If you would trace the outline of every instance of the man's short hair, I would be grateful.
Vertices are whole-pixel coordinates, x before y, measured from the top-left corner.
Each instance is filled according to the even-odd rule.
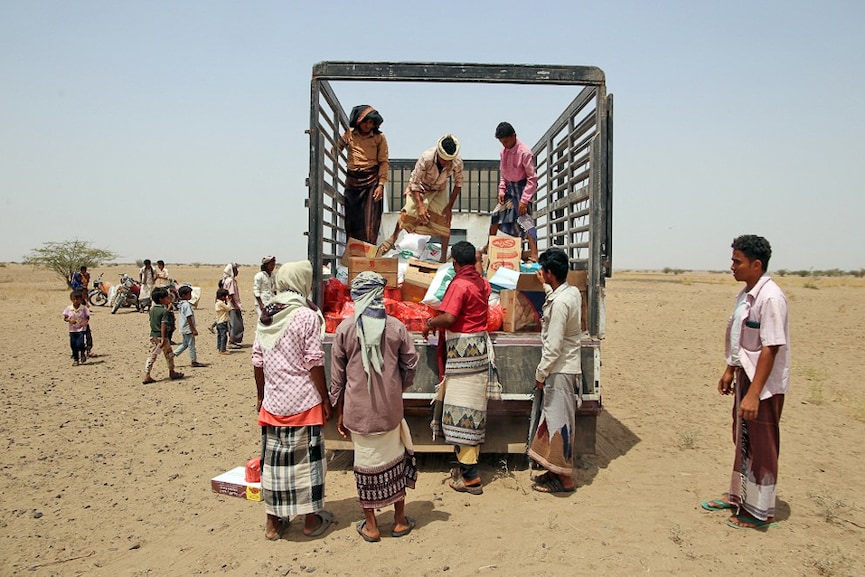
[[[461,266],[472,265],[476,263],[476,247],[467,241],[460,241],[451,246],[451,256],[456,263]]]
[[[499,139],[500,138],[512,136],[516,135],[515,130],[511,124],[507,122],[502,122],[497,125],[495,132],[495,138]]]
[[[165,264],[164,261],[160,259],[160,260],[157,261],[157,265],[163,266],[163,268]]]
[[[229,294],[228,290],[221,288],[217,290],[216,294],[216,298],[219,299],[229,296]]]
[[[178,290],[178,294],[181,295],[191,294],[193,289],[189,286],[183,285],[185,286],[181,286]]]
[[[164,288],[159,287],[153,290],[151,294],[151,297],[154,303],[161,303],[161,301],[169,296],[168,291]]]
[[[751,261],[757,260],[761,261],[764,272],[768,270],[768,265],[772,252],[770,244],[764,237],[753,235],[741,235],[733,240],[731,247],[734,250],[739,250]]]
[[[538,261],[542,268],[552,273],[559,283],[565,282],[569,269],[569,259],[567,254],[563,249],[553,247],[548,249],[541,254]]]

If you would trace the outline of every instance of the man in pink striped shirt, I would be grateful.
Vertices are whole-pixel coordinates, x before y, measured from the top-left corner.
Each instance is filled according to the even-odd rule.
[[[530,148],[517,138],[513,126],[507,122],[502,122],[496,127],[495,136],[503,146],[500,155],[500,180],[498,190],[498,199],[499,205],[493,215],[489,233],[492,237],[499,230],[511,236],[519,236],[528,240],[532,260],[536,262],[538,258],[537,235],[531,215],[531,205],[537,190],[537,176],[534,156]]]

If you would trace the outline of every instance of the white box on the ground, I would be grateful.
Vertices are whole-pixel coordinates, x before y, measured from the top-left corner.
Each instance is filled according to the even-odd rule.
[[[261,501],[261,486],[260,482],[250,483],[245,480],[245,466],[239,466],[220,475],[211,479],[211,485],[213,492],[220,494],[247,499],[254,501]]]

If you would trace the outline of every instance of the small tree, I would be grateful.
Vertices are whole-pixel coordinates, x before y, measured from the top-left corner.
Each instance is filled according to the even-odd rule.
[[[114,260],[117,256],[113,251],[92,247],[90,242],[75,239],[71,241],[57,242],[45,242],[42,247],[34,249],[23,260],[24,264],[28,264],[39,267],[43,267],[53,271],[64,280],[67,286],[71,288],[73,274],[83,266],[90,268],[98,266],[106,262]]]

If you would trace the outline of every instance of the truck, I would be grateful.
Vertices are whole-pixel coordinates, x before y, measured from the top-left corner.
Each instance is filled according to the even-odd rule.
[[[581,399],[577,412],[575,449],[578,454],[594,454],[598,416],[602,410],[601,377],[601,345],[605,331],[605,280],[612,275],[612,211],[613,95],[606,92],[605,72],[594,66],[500,64],[324,61],[313,65],[310,98],[308,200],[308,257],[314,267],[313,300],[321,307],[326,274],[335,272],[346,245],[343,196],[347,165],[346,156],[334,145],[348,127],[348,116],[333,87],[336,82],[427,82],[473,84],[572,86],[576,94],[532,148],[537,163],[538,185],[534,206],[539,252],[554,246],[566,250],[572,270],[585,272],[585,330],[581,352],[582,370]],[[501,400],[489,400],[484,453],[525,453],[528,439],[535,369],[540,358],[542,342],[539,333],[492,332],[496,364],[503,391]],[[499,163],[497,159],[464,159],[464,186],[453,211],[451,243],[464,238],[479,246],[486,244],[490,214],[496,203]],[[404,393],[404,406],[417,452],[451,452],[452,447],[432,438],[429,427],[431,404],[439,378],[435,344],[424,340],[418,332],[415,342],[420,358],[414,385]],[[390,159],[390,178],[381,230],[389,233],[402,207],[403,194],[415,159]],[[351,441],[342,440],[331,423],[324,432],[329,449],[352,449]],[[326,369],[329,378],[330,337],[325,339]]]

